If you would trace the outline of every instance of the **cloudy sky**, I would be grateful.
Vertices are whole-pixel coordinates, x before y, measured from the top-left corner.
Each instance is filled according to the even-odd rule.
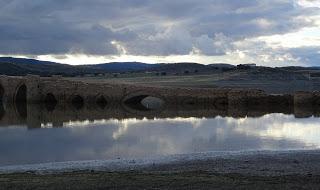
[[[102,62],[118,61],[171,62],[197,62],[206,64],[223,62],[236,64],[254,62],[260,65],[274,66],[295,65],[320,66],[320,0],[160,0],[31,0],[0,0],[0,56],[20,56],[73,64],[86,64]]]

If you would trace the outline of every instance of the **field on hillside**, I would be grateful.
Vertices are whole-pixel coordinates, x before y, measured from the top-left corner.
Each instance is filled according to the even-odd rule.
[[[239,71],[235,72],[229,72],[206,74],[175,75],[156,75],[148,73],[141,73],[121,74],[114,76],[113,75],[97,77],[84,77],[72,78],[72,80],[77,80],[89,82],[110,83],[119,83],[134,84],[150,86],[182,87],[203,88],[228,87],[237,88],[255,88],[264,90],[269,93],[280,94],[292,93],[296,91],[313,91],[320,90],[320,80],[307,78],[301,75],[294,73],[273,72],[261,71],[250,72],[246,71]]]

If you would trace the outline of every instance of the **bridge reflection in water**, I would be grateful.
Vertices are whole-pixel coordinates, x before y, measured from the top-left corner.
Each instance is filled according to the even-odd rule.
[[[261,117],[267,114],[274,113],[281,113],[289,115],[293,115],[297,118],[301,118],[316,117],[320,116],[320,111],[317,106],[313,107],[285,105],[259,106],[243,106],[238,105],[237,107],[225,105],[216,106],[204,105],[170,105],[164,104],[159,100],[151,97],[143,102],[132,100],[126,101],[121,104],[112,104],[102,99],[98,102],[93,104],[84,104],[80,99],[71,103],[72,104],[58,105],[49,95],[45,103],[37,104],[27,104],[23,102],[12,104],[6,104],[5,107],[0,103],[0,127],[13,126],[28,126],[28,128],[40,128],[49,124],[54,127],[62,127],[64,122],[77,121],[87,121],[115,119],[121,120],[133,118],[137,119],[172,118],[214,118],[218,116],[225,117],[241,118],[252,117]]]
[[[6,104],[0,108],[0,171],[2,166],[75,161],[98,160],[139,159],[162,156],[204,152],[225,151],[282,150],[316,149],[320,147],[320,118],[307,118],[313,116],[320,116],[317,107],[303,107],[287,105],[259,106],[233,106],[225,104],[218,106],[199,104],[172,105],[163,103],[159,100],[151,97],[142,101],[135,99],[118,104],[102,100],[97,103],[88,104],[80,100],[67,104],[58,104],[48,95],[47,102],[40,104]],[[297,119],[292,116],[306,119]]]

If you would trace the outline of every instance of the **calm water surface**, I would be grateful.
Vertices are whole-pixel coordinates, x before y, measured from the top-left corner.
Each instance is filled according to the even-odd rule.
[[[316,149],[320,147],[320,118],[313,118],[300,119],[296,118],[292,115],[276,114],[268,114],[259,118],[238,118],[226,117],[204,118],[137,119],[115,119],[88,121],[73,121],[65,122],[57,127],[53,127],[52,123],[41,123],[42,128],[31,129],[26,125],[8,125],[0,127],[0,166],[11,165],[44,163],[49,162],[92,160],[124,159],[143,158],[180,154],[194,153],[212,151],[235,151],[258,150],[279,150]]]

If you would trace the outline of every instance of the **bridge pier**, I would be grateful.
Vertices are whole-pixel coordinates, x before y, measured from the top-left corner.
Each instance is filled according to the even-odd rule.
[[[41,91],[43,87],[42,83],[41,82],[41,78],[39,76],[31,75],[27,75],[25,78],[25,83],[27,90],[27,102],[30,103],[39,103],[41,101],[41,97],[42,95]]]

